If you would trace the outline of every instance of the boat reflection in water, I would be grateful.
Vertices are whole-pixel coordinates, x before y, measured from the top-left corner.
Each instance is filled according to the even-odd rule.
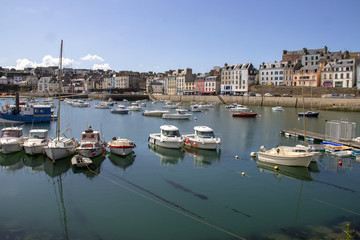
[[[22,159],[25,154],[24,151],[20,151],[18,152],[17,152],[9,154],[4,154],[0,153],[0,165],[3,166],[3,169],[8,170],[16,170],[21,169],[24,165]]]
[[[53,178],[61,175],[69,170],[71,166],[71,157],[66,157],[68,158],[65,158],[58,160],[54,163],[49,159],[47,158],[43,166],[44,166],[44,170],[46,174]]]
[[[176,164],[180,161],[184,159],[185,155],[183,150],[181,149],[177,149],[165,148],[157,146],[153,144],[149,144],[148,146],[151,152],[158,156],[162,165]]]
[[[198,167],[202,167],[210,165],[215,162],[218,162],[220,159],[221,154],[221,150],[217,151],[215,150],[197,149],[191,148],[193,149],[186,149],[185,151],[188,155],[193,157],[194,159],[194,165]]]
[[[25,165],[26,166],[30,168],[34,171],[44,171],[43,165],[48,158],[44,154],[32,155],[25,154],[23,157],[23,161]]]
[[[268,163],[260,161],[256,161],[257,165],[261,172],[265,171],[275,173],[273,174],[277,177],[275,178],[281,179],[283,175],[284,176],[295,179],[303,180],[307,181],[311,181],[313,180],[307,167],[293,166],[275,165],[277,164]]]
[[[136,156],[134,152],[131,153],[125,156],[120,156],[111,152],[110,152],[108,156],[108,157],[112,164],[121,168],[124,170],[128,167],[132,165],[134,163],[135,159]]]

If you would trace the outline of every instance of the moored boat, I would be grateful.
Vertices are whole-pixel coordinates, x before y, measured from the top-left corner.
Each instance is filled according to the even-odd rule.
[[[215,135],[210,127],[204,126],[195,126],[194,129],[195,133],[191,134],[182,135],[182,136],[184,140],[184,145],[188,147],[191,147],[203,149],[216,149],[219,145],[219,148],[221,144],[221,140],[220,138],[216,138]]]
[[[308,167],[313,158],[316,154],[317,153],[305,152],[297,152],[293,151],[285,146],[281,146],[267,150],[262,146],[258,152],[257,151],[256,155],[259,161],[261,161],[276,164],[290,166],[299,166]]]
[[[257,113],[256,113],[245,111],[241,112],[235,112],[231,115],[234,117],[246,117],[244,118],[256,117],[257,115]]]
[[[133,150],[136,146],[133,142],[127,139],[118,138],[114,137],[111,141],[108,142],[108,145],[110,149],[110,153],[111,152],[117,155],[124,156],[125,156],[133,152]]]
[[[319,113],[320,112],[310,111],[306,111],[304,115],[304,112],[298,112],[298,116],[301,117],[303,117],[305,114],[305,117],[318,117]]]
[[[164,113],[165,114],[169,113],[169,111],[165,110],[145,110],[143,113],[144,116],[162,117]]]
[[[162,118],[165,119],[171,119],[184,120],[191,119],[189,118],[193,115],[189,113],[186,112],[188,111],[177,111],[177,113],[167,113],[162,115]]]
[[[162,147],[169,148],[181,148],[183,142],[183,138],[181,136],[178,128],[172,125],[162,125],[160,128],[161,132],[159,133],[154,133],[149,135],[149,140],[148,138],[149,143]]]
[[[95,157],[101,154],[105,151],[105,142],[101,140],[100,134],[98,131],[94,131],[90,125],[88,129],[81,133],[81,140],[79,144],[79,147],[76,149],[79,154],[85,157],[92,158],[90,157]]]
[[[127,108],[123,105],[119,105],[121,104],[117,105],[117,107],[116,107],[112,109],[111,108],[111,113],[120,114],[127,114],[129,113],[129,109]]]
[[[29,131],[29,136],[25,141],[23,145],[26,154],[33,155],[40,154],[44,154],[44,148],[48,143],[49,139],[48,138],[48,130],[46,129],[33,129]]]
[[[23,147],[24,140],[25,140],[23,136],[23,129],[20,127],[6,127],[1,130],[0,145],[0,152],[4,154],[9,154],[15,152],[21,151]]]
[[[272,111],[276,111],[274,112],[279,111],[284,111],[283,107],[279,106],[275,106],[277,107],[272,107]]]
[[[79,168],[90,167],[93,163],[91,159],[87,157],[82,156],[82,155],[77,154],[75,155],[71,158],[71,162],[72,166]]]

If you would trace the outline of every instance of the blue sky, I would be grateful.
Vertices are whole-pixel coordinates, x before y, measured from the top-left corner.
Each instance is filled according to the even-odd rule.
[[[60,1],[46,0],[2,0],[0,11],[0,28],[2,33],[0,39],[0,66],[16,68],[57,65],[61,38],[64,42],[63,61],[65,67],[93,69],[98,68],[120,70],[164,72],[171,69],[192,68],[194,73],[208,72],[215,66],[222,66],[226,63],[230,64],[251,62],[257,69],[262,62],[280,61],[283,50],[299,50],[305,47],[309,49],[327,46],[330,51],[360,51],[360,33],[358,25],[359,21],[360,0],[188,0],[181,1],[161,0],[103,0],[99,1],[87,0],[64,0]]]

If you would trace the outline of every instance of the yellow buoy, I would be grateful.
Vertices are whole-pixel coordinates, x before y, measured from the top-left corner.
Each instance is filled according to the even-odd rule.
[[[235,158],[238,159],[238,155],[236,155]]]
[[[242,176],[245,176],[245,172],[242,172]]]
[[[278,170],[280,168],[278,166],[274,166],[274,170]]]

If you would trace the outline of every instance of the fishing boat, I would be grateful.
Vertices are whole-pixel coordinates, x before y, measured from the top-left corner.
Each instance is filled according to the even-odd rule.
[[[81,140],[76,150],[81,155],[89,158],[98,156],[104,152],[105,150],[105,142],[101,140],[99,131],[94,131],[90,125],[88,129],[81,133]]]
[[[133,150],[136,146],[133,142],[127,139],[125,139],[113,137],[111,141],[107,143],[110,149],[110,153],[111,152],[117,155],[124,156],[125,156],[133,152]]]
[[[73,107],[85,108],[90,106],[90,103],[88,102],[83,101],[85,100],[79,100],[75,101],[75,99],[72,104]]]
[[[298,112],[298,116],[301,117],[303,117],[305,114],[305,117],[318,117],[319,113],[320,112],[310,111],[306,111],[304,115],[304,112]]]
[[[165,114],[169,113],[169,111],[165,110],[146,110],[143,112],[143,116],[149,116],[158,117],[162,117],[164,113]]]
[[[33,155],[40,154],[44,154],[44,147],[47,145],[49,141],[48,136],[48,130],[46,129],[33,129],[29,131],[29,135],[28,139],[26,139],[23,145],[26,154]]]
[[[257,115],[257,113],[255,113],[247,111],[242,111],[244,112],[235,112],[231,115],[234,117],[240,117],[247,118],[256,117]]]
[[[297,166],[308,167],[313,158],[316,154],[317,153],[307,152],[300,152],[292,151],[292,149],[285,146],[281,146],[268,150],[263,146],[262,146],[259,151],[255,153],[259,161],[265,162],[282,165],[289,166]]]
[[[0,152],[4,154],[8,154],[20,151],[22,150],[24,141],[23,130],[21,127],[6,127],[1,130],[0,145]]]
[[[127,108],[131,111],[142,111],[142,107],[141,106],[137,104],[134,104],[130,106]]]
[[[233,107],[229,108],[229,111],[234,112],[250,112],[249,108],[243,105],[239,105],[239,104]]]
[[[71,162],[72,166],[77,167],[75,168],[80,168],[89,167],[93,164],[92,160],[90,158],[77,154],[75,155],[71,158]]]
[[[19,100],[19,95],[20,94],[16,93],[15,102],[15,106],[4,105],[5,106],[0,113],[0,123],[11,124],[34,123],[47,123],[51,121],[51,114],[52,116],[51,107],[48,105],[34,104],[28,103],[20,105]]]
[[[162,125],[160,128],[161,132],[160,133],[156,133],[150,134],[148,140],[150,144],[153,144],[157,146],[168,148],[181,148],[183,141],[183,140],[182,136],[181,136],[178,128],[172,125]]]
[[[116,105],[118,106],[116,107],[112,109],[111,108],[111,113],[120,114],[127,114],[129,113],[129,109],[127,108],[123,105],[119,104],[120,105]]]
[[[191,147],[203,149],[216,149],[219,145],[219,148],[221,144],[221,140],[220,138],[216,138],[215,135],[210,127],[204,126],[195,126],[194,129],[195,133],[191,134],[182,135],[182,136],[184,140],[184,145],[187,147]]]
[[[47,156],[53,161],[54,161],[71,156],[71,155],[75,154],[76,148],[78,144],[78,143],[74,138],[70,139],[66,137],[60,137],[60,134],[62,134],[70,128],[66,128],[63,132],[60,133],[60,93],[61,93],[60,89],[62,70],[62,54],[63,42],[61,39],[60,61],[59,71],[58,84],[59,84],[58,91],[58,99],[59,97],[58,106],[58,110],[57,117],[58,115],[57,128],[57,136],[49,141],[48,145],[44,147],[44,150]]]
[[[165,119],[173,119],[182,120],[186,120],[191,119],[189,118],[193,115],[187,112],[189,111],[185,110],[187,111],[177,111],[177,113],[167,113],[162,115],[162,118]]]

